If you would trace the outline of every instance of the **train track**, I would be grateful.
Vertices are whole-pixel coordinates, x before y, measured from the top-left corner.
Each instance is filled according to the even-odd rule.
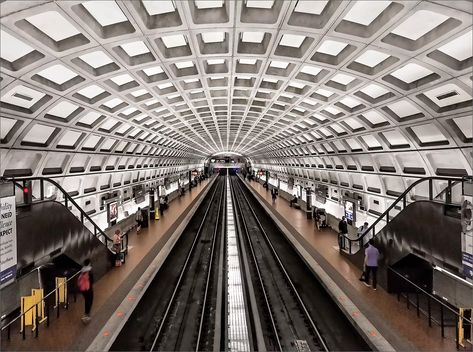
[[[174,289],[154,335],[151,345],[147,348],[151,351],[160,350],[170,351],[213,350],[213,332],[215,321],[215,294],[217,287],[215,270],[217,270],[218,256],[222,236],[217,236],[222,231],[224,212],[224,178],[221,178],[216,186],[198,229],[191,247],[179,275]]]
[[[241,245],[245,247],[250,265],[251,278],[258,310],[262,326],[263,339],[267,350],[276,351],[329,351],[327,345],[319,329],[313,319],[288,273],[258,217],[251,203],[243,191],[237,177],[232,177],[232,189]]]

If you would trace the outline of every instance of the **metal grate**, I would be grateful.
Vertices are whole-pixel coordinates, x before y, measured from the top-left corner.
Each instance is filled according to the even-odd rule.
[[[232,202],[230,188],[230,181],[227,176],[227,184],[226,188],[227,192],[227,238],[226,242],[227,250],[227,284],[228,334],[228,347],[229,351],[250,351],[250,347],[248,330],[246,318],[246,308],[243,293],[242,279],[240,263],[238,252],[237,240],[234,219]]]

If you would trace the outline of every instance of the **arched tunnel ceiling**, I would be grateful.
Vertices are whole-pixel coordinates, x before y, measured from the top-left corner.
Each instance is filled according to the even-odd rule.
[[[323,167],[329,164],[348,166],[352,155],[363,167],[362,159],[371,155],[407,155],[399,164],[424,163],[430,174],[442,169],[471,171],[472,121],[472,3],[468,1],[191,1],[137,1],[5,1],[1,3],[1,130],[2,174],[8,167],[8,163],[20,156],[12,151],[36,149],[47,152],[162,157],[168,159],[184,159],[191,163],[219,152],[234,152],[249,156],[262,164]],[[322,159],[334,154],[334,161]]]

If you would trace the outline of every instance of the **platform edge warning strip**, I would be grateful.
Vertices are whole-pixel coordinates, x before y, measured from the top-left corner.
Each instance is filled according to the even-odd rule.
[[[123,300],[118,307],[107,321],[86,350],[87,352],[108,351],[128,319],[131,315],[162,265],[186,227],[208,193],[216,179],[216,177],[209,182],[204,190],[200,193],[196,202],[189,211],[183,220],[176,229],[155,258]]]
[[[363,337],[372,349],[380,351],[395,351],[394,347],[391,345],[371,322],[358,308],[354,303],[335,282],[318,263],[315,259],[294,236],[265,203],[261,198],[258,193],[249,186],[246,181],[242,181],[251,193],[255,195],[255,198],[298,252],[306,263],[313,271],[320,280],[321,283],[326,290],[345,315]]]

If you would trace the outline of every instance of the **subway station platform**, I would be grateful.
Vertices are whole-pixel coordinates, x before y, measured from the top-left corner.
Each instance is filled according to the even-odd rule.
[[[271,192],[255,181],[250,182],[245,181],[265,205],[270,209],[273,217],[279,220],[344,292],[348,297],[376,328],[383,337],[398,351],[456,351],[455,329],[447,329],[445,338],[441,337],[440,327],[435,325],[429,327],[426,317],[417,317],[415,308],[407,309],[405,301],[398,301],[397,296],[388,293],[379,285],[376,291],[359,281],[361,270],[339,253],[336,231],[330,228],[317,229],[313,219],[307,219],[305,211],[291,207],[286,199],[279,197],[274,202],[271,197]],[[357,315],[357,311],[351,314]]]
[[[81,321],[84,309],[83,297],[78,293],[76,303],[72,298],[68,311],[61,308],[60,317],[51,316],[50,326],[41,323],[39,335],[35,338],[29,327],[26,332],[26,339],[22,341],[22,336],[19,332],[20,328],[19,324],[13,324],[11,331],[11,339],[7,340],[2,334],[1,351],[46,351],[85,350],[101,329],[104,324],[117,309],[118,305],[125,299],[135,300],[129,293],[149,264],[153,260],[188,213],[195,207],[198,200],[212,179],[206,179],[190,190],[186,191],[182,197],[175,198],[158,221],[150,220],[148,228],[143,228],[138,236],[133,229],[129,237],[129,252],[126,258],[126,263],[119,267],[113,268],[94,284],[94,299],[91,316],[93,320],[86,326]]]

